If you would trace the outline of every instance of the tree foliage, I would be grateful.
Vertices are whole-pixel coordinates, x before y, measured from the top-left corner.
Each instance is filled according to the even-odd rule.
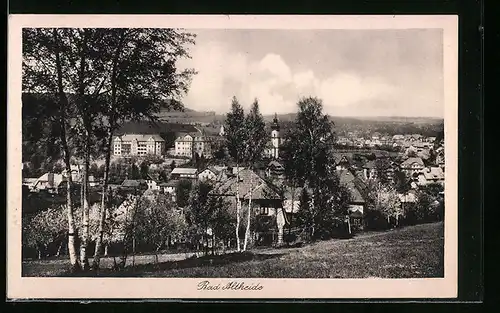
[[[182,208],[186,207],[189,203],[189,199],[190,195],[193,185],[192,181],[188,180],[181,180],[177,183],[176,192],[176,197],[177,205]]]
[[[301,204],[299,217],[305,225],[311,228],[313,237],[322,237],[329,236],[337,220],[344,220],[350,199],[350,191],[341,185],[337,174],[334,168],[334,160],[333,149],[335,142],[335,134],[333,130],[333,124],[323,112],[323,105],[320,99],[310,97],[301,99],[298,103],[299,110],[295,122],[295,127],[290,128],[286,136],[288,140],[283,143],[283,159],[287,180],[296,183],[300,186],[304,187],[303,192],[309,192],[308,201],[309,205],[306,209],[305,204]],[[306,197],[303,193],[301,197]]]

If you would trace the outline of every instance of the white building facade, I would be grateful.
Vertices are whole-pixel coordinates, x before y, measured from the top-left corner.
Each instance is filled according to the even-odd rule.
[[[280,135],[280,128],[278,120],[276,113],[273,122],[271,126],[271,137],[269,143],[267,147],[264,151],[264,155],[269,158],[276,159],[278,159],[280,155],[279,152],[280,146],[282,142],[282,139]]]
[[[126,134],[121,136],[116,136],[113,141],[113,155],[119,157],[134,156],[157,155],[162,156],[165,148],[165,140],[160,136],[156,134],[149,135],[139,134]]]
[[[174,145],[174,152],[175,156],[179,156],[192,158],[195,153],[199,156],[211,157],[212,153],[212,147],[213,139],[209,136],[202,135],[198,134],[184,134],[176,138]]]

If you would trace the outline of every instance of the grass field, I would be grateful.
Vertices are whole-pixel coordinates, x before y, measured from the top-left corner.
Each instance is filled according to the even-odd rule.
[[[219,277],[246,278],[257,277],[268,278],[366,278],[370,277],[391,278],[407,278],[444,277],[444,223],[431,223],[383,232],[361,234],[349,240],[331,240],[319,242],[299,248],[273,249],[265,249],[242,253],[233,253],[220,256],[209,256],[186,259],[181,255],[162,255],[158,264],[153,263],[154,256],[137,257],[136,265],[127,267],[122,272],[114,272],[108,269],[101,270],[99,274],[91,273],[86,275],[133,277]],[[64,276],[68,260],[23,261],[23,276]]]

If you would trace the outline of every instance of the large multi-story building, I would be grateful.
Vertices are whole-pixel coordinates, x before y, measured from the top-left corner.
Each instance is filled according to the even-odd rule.
[[[205,135],[198,133],[184,133],[179,136],[175,141],[174,145],[174,153],[176,156],[193,157],[195,153],[199,156],[210,157],[212,154],[212,145],[214,141],[214,137]]]
[[[160,135],[156,134],[127,134],[119,136],[115,136],[113,143],[113,155],[121,157],[132,156],[159,155],[163,155],[165,148],[165,141]]]

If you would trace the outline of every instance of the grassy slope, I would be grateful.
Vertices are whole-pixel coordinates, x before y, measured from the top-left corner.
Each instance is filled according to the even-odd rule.
[[[365,278],[370,277],[395,278],[444,277],[444,235],[442,222],[421,225],[380,233],[363,234],[349,240],[332,240],[320,242],[300,248],[255,250],[254,253],[237,254],[176,261],[163,262],[157,265],[144,263],[120,273],[104,271],[100,274],[104,276],[179,277],[235,277],[294,278]],[[55,260],[38,262],[23,263],[23,269],[32,275],[37,272],[61,273],[62,261],[58,261],[59,265],[54,264]]]
[[[145,273],[145,276],[186,277],[238,277],[293,278],[360,278],[373,277],[396,278],[423,277],[443,277],[444,237],[442,224],[426,224],[381,234],[346,240],[320,242],[304,248],[276,251],[280,254],[269,254],[266,258],[262,254],[255,260],[251,260],[238,263],[232,263],[220,266],[201,266],[193,268],[175,269]]]

